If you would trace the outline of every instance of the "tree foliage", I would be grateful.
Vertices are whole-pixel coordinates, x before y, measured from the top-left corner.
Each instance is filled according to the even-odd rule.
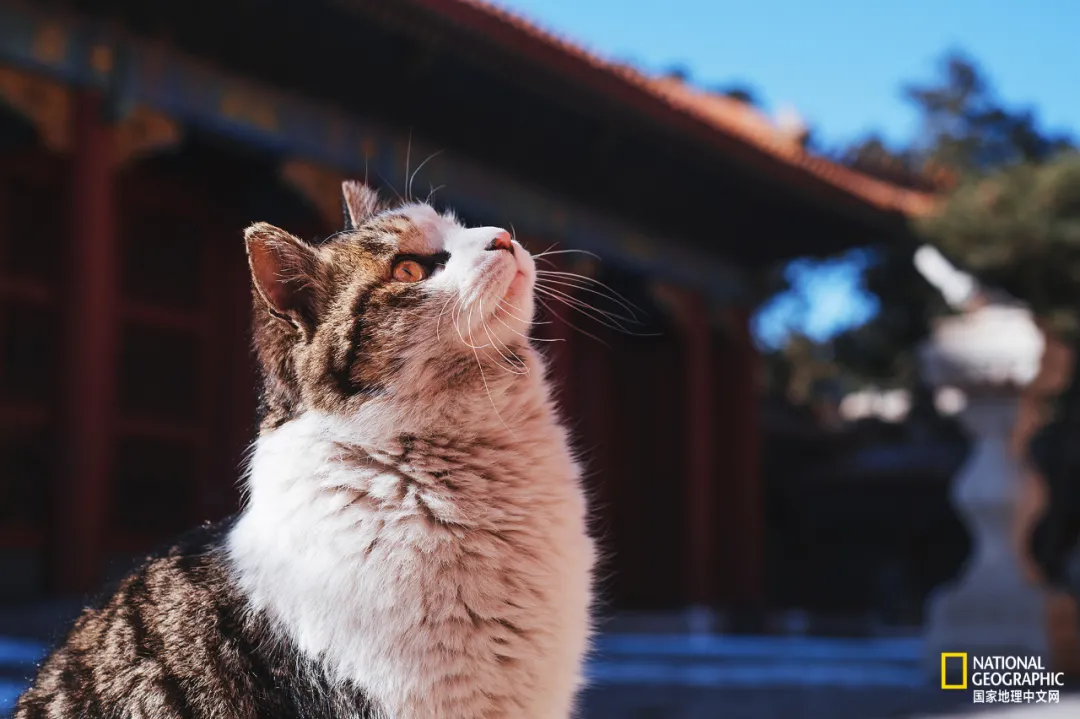
[[[987,285],[1003,290],[1027,303],[1035,314],[1060,333],[1068,333],[1078,326],[1077,311],[1080,307],[1080,154],[1068,151],[1045,163],[1023,161],[983,177],[977,177],[959,187],[937,213],[920,223],[920,229],[925,237]]]
[[[982,174],[1017,163],[1046,161],[1070,144],[1067,137],[1045,132],[1039,128],[1036,117],[1030,109],[1010,109],[1001,104],[984,73],[973,60],[959,53],[951,53],[944,58],[938,79],[927,85],[908,85],[903,93],[920,114],[920,129],[916,139],[906,151],[913,157],[966,174]]]

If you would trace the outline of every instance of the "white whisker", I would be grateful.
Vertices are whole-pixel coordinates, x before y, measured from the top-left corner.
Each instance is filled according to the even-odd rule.
[[[396,189],[381,173],[376,170],[377,176],[381,179],[383,183],[393,191],[395,195],[400,202],[404,204],[406,201]]]
[[[427,198],[425,199],[425,203],[430,203],[431,199],[434,194],[440,190],[445,188],[447,185],[431,186],[429,184],[429,192]]]
[[[517,331],[503,320],[497,315],[493,317],[510,331],[527,340],[546,342],[551,342],[562,341],[562,338],[550,338],[530,337]]]
[[[430,155],[423,161],[418,166],[409,177],[406,190],[406,197],[411,196],[413,182],[416,176],[428,162],[443,152],[439,150]],[[428,197],[430,198],[430,192]]]
[[[464,300],[459,305],[458,321],[454,323],[461,341],[472,350],[484,349],[487,345],[476,346],[472,344],[472,321],[471,323],[472,313],[476,310],[475,306],[470,307],[468,316],[466,320],[466,324],[469,336],[469,341],[466,341],[461,332],[460,324],[461,310],[464,309]]]
[[[537,301],[550,312],[549,313],[557,317],[568,326],[577,331],[591,338],[605,346],[610,348],[609,344],[595,335],[575,325],[563,316],[555,311],[543,298],[537,297]]]
[[[411,139],[412,131],[410,127],[408,137],[405,170],[406,185],[405,192],[405,201],[410,203],[410,191],[411,183],[409,180],[410,176],[409,172],[411,153]]]
[[[437,341],[441,342],[440,327],[441,329],[441,319],[446,314],[447,308],[451,302],[459,297],[455,294],[451,294],[441,309],[437,319],[436,329]]]
[[[641,333],[631,331],[619,323],[620,317],[612,313],[606,312],[551,288],[545,288],[538,285],[535,291],[551,299],[560,302],[598,323],[604,326],[624,334],[641,337],[650,336],[659,336],[659,333]]]
[[[577,249],[563,249],[561,250],[549,250],[534,256],[534,259],[541,257],[547,257],[555,255],[575,253],[587,255],[601,262],[602,258],[598,255],[590,251]]]
[[[476,360],[479,372],[488,397],[496,416],[507,431],[514,435],[512,430],[508,426],[503,419],[496,405],[485,375],[482,362],[476,349],[473,347],[473,353]]]
[[[535,289],[554,299],[559,299],[596,319],[603,318],[614,324],[613,328],[622,331],[626,331],[621,322],[639,323],[636,319],[625,317],[619,314],[599,308],[566,292],[547,285],[537,284]]]
[[[637,318],[636,313],[640,312],[644,314],[644,311],[636,307],[627,300],[618,295],[615,291],[605,287],[610,294],[604,293],[580,283],[569,281],[564,278],[543,277],[538,279],[539,283],[541,279],[549,285],[556,285],[570,288],[596,295],[607,299],[625,309],[631,316],[625,319],[629,321],[640,324],[640,322]]]
[[[502,308],[507,315],[525,324],[529,325],[550,324],[549,321],[526,320],[516,315],[511,311],[512,307],[506,300],[505,298],[501,298],[497,306]]]
[[[644,314],[648,313],[608,285],[594,278],[572,272],[547,270],[536,270],[539,275],[557,276],[561,279],[569,281],[576,281],[597,286],[611,293],[613,297],[611,299],[617,299],[629,305],[628,309]]]
[[[505,368],[501,363],[495,362],[513,374],[529,374],[529,367],[522,360],[518,360],[519,364],[514,362],[512,358],[505,355],[499,345],[501,344],[509,353],[510,349],[506,345],[500,342],[492,335],[486,322],[482,306],[482,301],[478,302],[480,313],[480,322],[490,342],[493,349],[497,352],[501,359],[505,360],[510,366]],[[520,367],[522,371],[515,370]]]

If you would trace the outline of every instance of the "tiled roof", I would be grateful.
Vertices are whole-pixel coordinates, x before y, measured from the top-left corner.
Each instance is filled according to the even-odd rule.
[[[911,215],[923,214],[933,205],[932,196],[894,185],[807,152],[799,142],[779,129],[766,117],[750,105],[731,98],[698,90],[678,81],[645,79],[646,84],[673,106],[706,119],[719,130],[733,135],[776,157],[877,206]]]
[[[702,124],[714,137],[707,138],[750,161],[768,158],[791,170],[785,174],[791,182],[821,183],[875,209],[907,215],[922,215],[933,206],[934,196],[894,185],[810,153],[754,108],[735,99],[701,91],[676,80],[648,76],[631,67],[606,60],[577,44],[564,39],[528,20],[484,0],[411,0],[412,4],[542,64],[558,73],[598,83],[613,99],[630,102],[642,111],[667,111],[669,120],[680,119]]]

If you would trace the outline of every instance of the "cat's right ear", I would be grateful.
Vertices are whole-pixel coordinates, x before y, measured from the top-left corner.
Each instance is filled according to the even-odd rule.
[[[258,294],[272,314],[293,322],[308,324],[312,321],[315,305],[316,276],[318,269],[318,260],[315,249],[289,233],[267,223],[256,223],[245,230],[245,238],[247,252],[254,285]]]
[[[354,230],[379,210],[380,202],[377,191],[361,182],[353,180],[347,180],[342,183],[342,195],[345,230]]]

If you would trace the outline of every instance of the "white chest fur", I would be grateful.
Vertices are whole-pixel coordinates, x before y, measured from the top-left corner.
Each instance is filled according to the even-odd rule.
[[[585,530],[585,508],[574,463],[557,428],[512,450],[479,442],[460,443],[446,438],[418,438],[377,448],[344,441],[333,419],[310,412],[258,440],[250,468],[250,499],[228,542],[238,582],[256,608],[268,612],[304,654],[320,660],[334,679],[353,682],[371,696],[393,719],[508,717],[562,719],[571,715],[588,640],[593,548]]]

